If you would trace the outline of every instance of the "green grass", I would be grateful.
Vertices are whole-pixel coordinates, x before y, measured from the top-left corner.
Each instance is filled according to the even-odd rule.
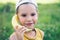
[[[44,36],[44,40],[60,40],[60,3],[56,4],[48,4],[42,5],[44,4],[38,4],[38,8],[39,12],[38,14],[39,14],[38,22],[36,26],[38,28],[44,31],[45,35]],[[15,6],[15,4],[9,3],[7,4],[0,4],[0,40],[8,40],[9,36],[13,33],[11,32],[14,32],[11,22],[12,16],[13,16],[15,12],[15,8],[14,10]]]

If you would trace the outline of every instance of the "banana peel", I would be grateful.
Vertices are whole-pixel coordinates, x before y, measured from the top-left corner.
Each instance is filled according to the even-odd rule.
[[[12,25],[14,29],[18,29],[22,27],[18,22],[18,19],[16,13],[12,18]],[[33,29],[28,29],[28,27],[26,31],[31,31]]]

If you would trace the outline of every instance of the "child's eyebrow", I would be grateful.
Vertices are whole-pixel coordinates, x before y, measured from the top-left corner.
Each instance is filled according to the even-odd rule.
[[[21,14],[28,14],[26,12],[22,12]]]
[[[27,15],[27,13],[21,13],[21,15]]]

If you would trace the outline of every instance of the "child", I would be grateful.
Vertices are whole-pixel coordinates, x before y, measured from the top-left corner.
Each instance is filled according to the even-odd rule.
[[[42,33],[44,32],[37,28],[34,28],[34,26],[37,22],[38,18],[38,14],[37,5],[35,1],[36,0],[21,0],[17,3],[16,8],[16,14],[18,17],[19,21],[22,26],[21,28],[18,28],[20,26],[17,25],[17,31],[15,28],[15,32],[10,36],[9,40],[43,40],[44,33]],[[27,31],[26,32],[27,28],[29,29],[33,29],[31,31]]]

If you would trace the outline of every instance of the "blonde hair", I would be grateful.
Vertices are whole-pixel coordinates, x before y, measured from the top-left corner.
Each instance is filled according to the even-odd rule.
[[[18,13],[18,10],[19,6],[26,4],[31,4],[35,6],[37,10],[38,5],[37,7],[37,5],[36,0],[19,0],[16,4],[16,13]]]

